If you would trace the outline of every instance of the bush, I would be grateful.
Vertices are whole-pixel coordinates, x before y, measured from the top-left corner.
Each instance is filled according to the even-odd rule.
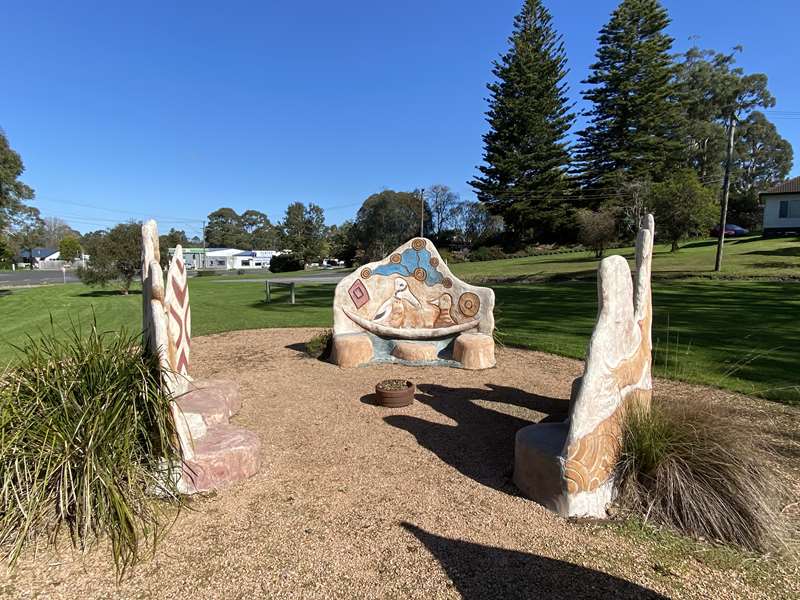
[[[577,210],[576,217],[578,228],[578,238],[580,243],[593,249],[597,258],[602,258],[605,250],[615,242],[617,238],[616,217],[613,210],[606,208],[602,208],[596,212],[586,209]]]
[[[774,457],[756,442],[756,436],[720,419],[710,409],[682,403],[654,403],[651,411],[631,410],[625,418],[618,473],[620,485],[619,505],[643,518],[693,536],[757,551],[765,551],[781,546],[783,530],[779,508],[782,491],[774,466]]]
[[[305,345],[305,352],[310,357],[324,360],[329,357],[332,349],[332,345],[333,335],[332,330],[328,329],[310,339]]]
[[[204,270],[200,270],[196,271],[196,277],[207,277],[220,275],[224,271],[209,269]]]
[[[507,257],[500,247],[495,246],[489,247],[482,246],[470,252],[468,256],[470,261],[482,261],[497,260],[507,258]]]
[[[168,498],[178,498],[176,483],[163,475],[165,460],[174,465],[180,458],[169,410],[169,398],[162,391],[155,363],[140,349],[137,338],[111,332],[99,333],[94,325],[85,338],[74,325],[65,340],[53,331],[22,347],[19,363],[0,375],[0,461],[2,484],[0,491],[0,541],[13,564],[27,543],[45,535],[54,544],[62,526],[68,528],[73,546],[82,548],[104,535],[109,539],[118,575],[137,560],[142,545],[156,542],[163,528],[166,504],[150,497],[155,489]]]
[[[304,261],[301,257],[291,253],[275,255],[271,259],[269,268],[270,272],[277,273],[284,272],[299,271],[304,269],[305,265]]]

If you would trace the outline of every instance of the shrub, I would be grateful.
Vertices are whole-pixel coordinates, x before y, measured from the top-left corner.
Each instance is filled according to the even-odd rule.
[[[608,208],[602,208],[596,212],[586,209],[577,210],[576,217],[579,231],[578,238],[581,243],[593,249],[597,258],[602,258],[606,248],[613,244],[617,237],[616,226],[616,217],[613,210]]]
[[[474,250],[469,253],[469,261],[485,261],[503,259],[507,257],[500,247],[495,246],[487,247],[483,246]]]
[[[35,340],[30,337],[17,365],[0,374],[0,461],[2,484],[0,491],[0,541],[13,565],[27,543],[44,535],[54,544],[62,527],[68,528],[73,546],[82,548],[104,535],[109,539],[118,575],[135,562],[143,545],[156,542],[162,530],[167,505],[150,497],[155,489],[165,498],[178,498],[175,481],[163,476],[165,464],[175,464],[179,459],[169,408],[169,399],[162,390],[154,361],[142,352],[135,337],[111,332],[100,333],[94,325],[86,337],[74,324],[65,339],[53,331]]]
[[[765,551],[781,546],[783,530],[778,506],[783,492],[774,468],[774,457],[756,441],[757,437],[720,418],[707,407],[677,403],[654,402],[652,411],[630,410],[624,421],[621,456],[618,465],[620,488],[619,505],[643,518],[693,536],[757,551]]]
[[[329,357],[332,349],[333,334],[332,330],[328,329],[310,339],[305,345],[305,352],[310,357],[324,360]]]
[[[196,271],[196,277],[207,277],[220,275],[224,271],[209,269],[204,270],[200,270]]]
[[[271,259],[269,268],[270,272],[277,273],[303,270],[305,266],[303,258],[297,255],[290,253],[273,256]]]

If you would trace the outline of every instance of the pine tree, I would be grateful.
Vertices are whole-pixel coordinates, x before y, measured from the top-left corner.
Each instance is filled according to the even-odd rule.
[[[632,181],[649,178],[657,182],[663,180],[681,161],[681,145],[680,138],[681,118],[673,76],[675,67],[670,52],[673,40],[664,31],[670,21],[667,12],[657,0],[624,0],[613,12],[610,21],[602,28],[598,39],[597,62],[591,66],[592,74],[584,83],[593,86],[582,94],[593,105],[588,114],[591,123],[579,134],[577,157],[583,185],[587,188],[608,188],[622,181]]]
[[[513,32],[509,39],[509,50],[494,64],[492,72],[497,79],[487,85],[490,95],[487,115],[490,131],[483,136],[485,164],[479,167],[481,174],[469,183],[493,214],[503,216],[507,227],[521,240],[532,237],[551,238],[559,235],[567,221],[566,199],[572,183],[566,173],[570,159],[565,137],[574,120],[567,97],[567,87],[563,80],[567,73],[565,52],[562,37],[554,31],[550,13],[539,0],[525,0],[521,13],[515,17]]]

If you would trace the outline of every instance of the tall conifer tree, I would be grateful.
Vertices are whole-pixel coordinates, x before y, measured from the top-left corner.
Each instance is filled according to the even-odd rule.
[[[550,13],[539,0],[525,0],[521,13],[515,17],[513,32],[509,39],[509,49],[493,66],[494,81],[488,84],[490,95],[487,115],[490,131],[483,136],[485,164],[479,167],[481,174],[469,183],[492,213],[503,216],[507,226],[521,241],[528,238],[552,238],[558,235],[567,222],[565,199],[571,184],[566,172],[570,161],[569,151],[565,137],[574,120],[567,97],[567,87],[563,80],[567,73],[565,51],[561,36],[554,30]]]
[[[592,87],[583,93],[584,98],[592,103],[589,125],[579,135],[577,158],[580,166],[582,183],[588,188],[606,188],[617,184],[622,180],[651,179],[661,181],[681,160],[680,128],[681,119],[673,76],[675,67],[670,52],[673,40],[664,31],[670,21],[667,12],[657,0],[623,0],[613,12],[610,21],[602,28],[598,39],[597,62],[591,66],[591,76],[584,82]]]

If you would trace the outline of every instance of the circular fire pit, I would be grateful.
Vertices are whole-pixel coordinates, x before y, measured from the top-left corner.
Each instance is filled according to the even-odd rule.
[[[413,396],[415,392],[415,385],[410,381],[398,379],[391,379],[382,381],[376,385],[375,389],[377,397],[377,401],[381,406],[396,408],[410,405],[413,401]]]

